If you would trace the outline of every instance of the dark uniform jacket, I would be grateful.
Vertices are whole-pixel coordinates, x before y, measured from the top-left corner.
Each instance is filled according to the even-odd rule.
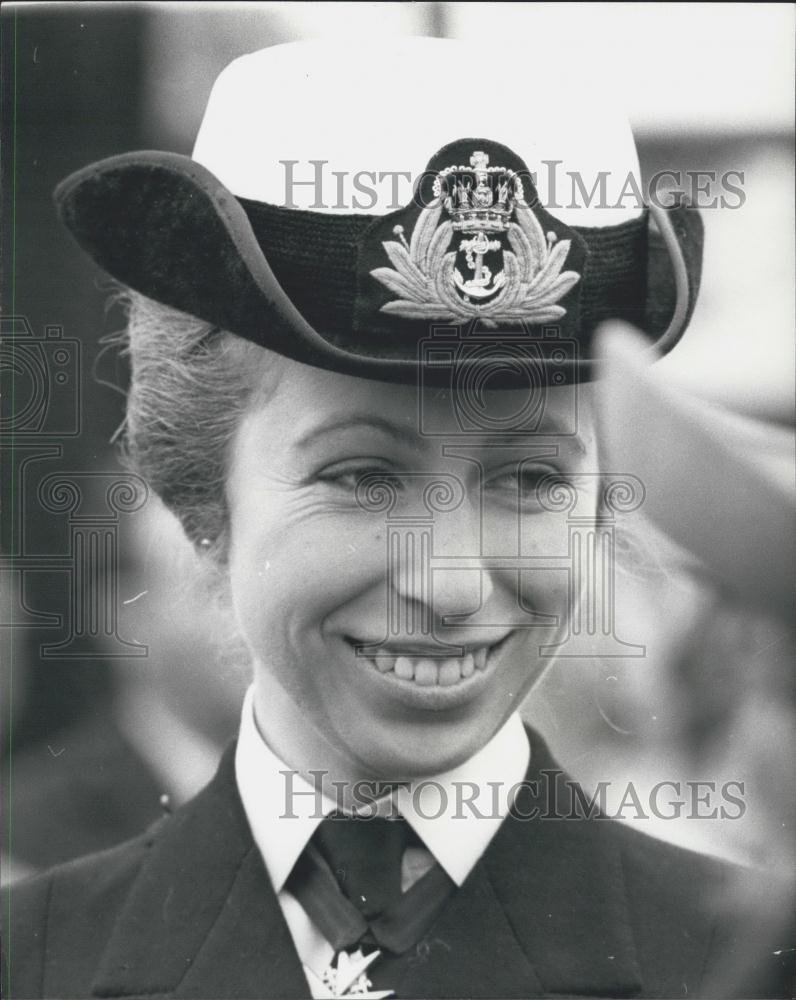
[[[464,884],[452,896],[429,934],[416,948],[401,983],[394,983],[398,997],[696,997],[712,990],[728,954],[728,938],[716,913],[718,894],[730,870],[718,861],[653,840],[609,819],[522,819],[512,815],[506,820]],[[216,777],[195,799],[139,837],[110,850],[60,866],[12,888],[2,910],[10,919],[5,935],[4,997],[244,998],[309,997],[309,987],[238,797],[232,748],[223,757]],[[542,741],[532,733],[531,783],[557,768]],[[534,793],[530,785],[516,800],[522,814],[533,813]]]

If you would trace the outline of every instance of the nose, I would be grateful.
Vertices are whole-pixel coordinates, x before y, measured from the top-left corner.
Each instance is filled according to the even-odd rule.
[[[424,611],[439,625],[475,614],[492,595],[493,585],[490,571],[478,567],[477,561],[481,554],[481,516],[479,506],[466,498],[455,510],[435,513],[432,521],[396,547],[397,563],[393,568],[392,585],[402,601],[422,605]],[[462,567],[455,566],[458,560],[462,561]],[[435,562],[442,562],[443,566],[435,566]]]

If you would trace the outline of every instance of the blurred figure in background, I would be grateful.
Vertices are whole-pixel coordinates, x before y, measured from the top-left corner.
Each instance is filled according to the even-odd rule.
[[[5,845],[3,883],[63,861],[109,847],[142,830],[163,813],[186,802],[212,777],[224,746],[235,735],[247,676],[235,647],[213,630],[209,591],[188,582],[196,579],[195,556],[173,517],[155,497],[132,523],[128,562],[121,579],[122,607],[121,632],[149,645],[148,657],[127,661],[100,661],[78,689],[71,716],[43,739],[32,740],[8,762],[7,790],[12,829]],[[26,678],[34,693],[50,687],[35,676]],[[17,691],[23,691],[22,659],[17,658]],[[83,675],[72,670],[73,681]]]
[[[608,465],[630,469],[644,481],[647,492],[645,516],[688,554],[690,565],[670,561],[668,567],[681,591],[660,592],[659,612],[666,625],[667,656],[630,681],[626,707],[645,737],[647,760],[658,754],[671,771],[709,782],[721,774],[732,778],[748,820],[743,826],[727,823],[717,842],[746,864],[738,869],[727,903],[740,927],[745,923],[757,932],[740,936],[727,966],[711,985],[717,995],[743,995],[747,964],[758,940],[780,940],[772,967],[794,970],[796,879],[796,800],[792,788],[792,763],[796,756],[796,704],[794,700],[796,557],[794,428],[751,418],[697,398],[646,366],[642,341],[621,327],[603,342],[609,375],[601,386],[603,446]],[[701,814],[715,824],[717,813],[702,802]]]
[[[156,499],[149,504],[146,519],[137,524],[136,537],[137,567],[129,583],[130,597],[124,607],[131,635],[146,635],[151,645],[150,657],[141,665],[121,666],[117,673],[118,694],[114,714],[122,732],[160,780],[172,806],[186,802],[213,776],[222,750],[237,732],[241,705],[248,682],[248,662],[239,638],[234,635],[219,635],[215,623],[212,591],[201,584],[202,567],[173,515]]]

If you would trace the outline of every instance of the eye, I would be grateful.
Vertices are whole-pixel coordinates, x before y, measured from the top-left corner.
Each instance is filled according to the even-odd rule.
[[[560,471],[547,464],[518,462],[494,471],[485,478],[484,485],[485,494],[494,497],[515,508],[519,506],[525,509],[541,509],[537,497],[537,487],[547,477],[556,474]]]
[[[368,459],[358,459],[336,463],[320,472],[316,477],[318,481],[331,487],[354,494],[358,483],[366,477],[380,477],[394,485],[397,490],[401,488],[400,480],[392,466],[382,460]]]

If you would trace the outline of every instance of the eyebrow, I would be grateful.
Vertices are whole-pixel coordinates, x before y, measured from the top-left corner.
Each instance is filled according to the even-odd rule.
[[[562,430],[558,431],[554,425],[543,430],[531,431],[523,434],[519,433],[503,436],[497,435],[493,432],[487,435],[469,435],[461,440],[465,443],[468,437],[474,437],[473,442],[486,449],[507,450],[517,449],[527,446],[533,445],[541,447],[548,447],[555,443],[560,452],[572,449],[584,457],[588,452],[584,438],[578,433],[567,432]]]
[[[404,444],[411,440],[412,434],[407,428],[380,417],[351,415],[341,418],[329,424],[310,430],[297,441],[295,446],[304,449],[325,435],[339,431],[355,428],[362,428],[381,431]]]
[[[301,449],[305,449],[326,435],[339,431],[362,428],[379,431],[391,437],[398,442],[405,445],[416,439],[426,441],[430,438],[448,437],[464,444],[470,443],[487,448],[503,448],[508,449],[520,447],[530,439],[545,438],[563,438],[562,446],[572,446],[583,455],[587,454],[586,444],[579,433],[566,433],[563,424],[553,421],[543,430],[529,431],[523,434],[512,434],[501,436],[493,431],[482,435],[476,434],[425,435],[414,432],[406,426],[395,423],[383,417],[351,414],[319,427],[311,429],[296,442],[295,446]]]

